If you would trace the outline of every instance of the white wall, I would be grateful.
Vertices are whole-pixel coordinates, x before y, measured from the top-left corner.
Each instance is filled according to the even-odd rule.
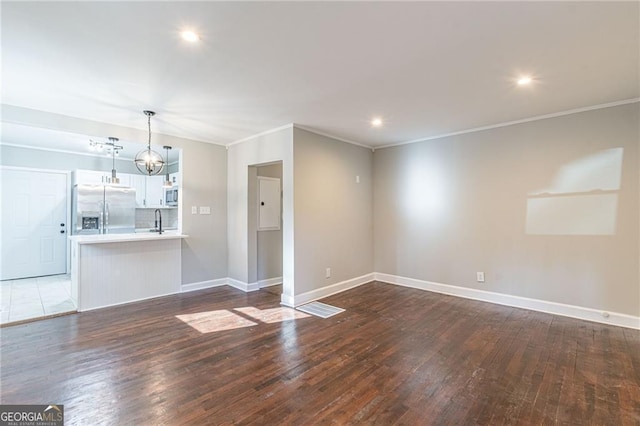
[[[182,171],[182,178],[179,195],[182,199],[182,231],[190,237],[182,240],[182,285],[227,277],[227,154],[226,150],[223,146],[196,142],[173,144],[183,149],[182,163],[180,167]],[[211,214],[205,215],[191,213],[191,206],[209,206]]]
[[[294,128],[295,217],[295,296],[306,294],[321,294],[321,289],[373,272],[372,155],[371,150],[312,133],[298,128]],[[325,278],[325,268],[331,268],[331,278]],[[355,181],[359,175],[359,184]]]
[[[639,107],[637,103],[390,148],[376,150],[374,156],[374,191],[375,267],[377,272],[426,281],[638,316],[640,312],[639,257]],[[486,283],[476,283],[476,271],[486,272]]]
[[[228,203],[229,275],[240,288],[257,289],[257,258],[257,243],[248,203],[250,188],[249,182],[257,176],[257,168],[251,171],[249,167],[282,161],[283,209],[283,303],[289,305],[299,304],[300,297],[342,282],[373,272],[372,187],[372,151],[290,126],[271,132],[231,146],[228,153]],[[331,278],[325,278],[325,267],[332,268]],[[360,176],[360,183],[356,183],[356,176]]]
[[[293,126],[287,127],[257,136],[244,142],[232,145],[228,149],[228,219],[229,277],[237,281],[236,286],[245,286],[250,289],[257,289],[257,283],[250,280],[250,264],[253,271],[256,264],[255,251],[251,251],[251,259],[249,247],[257,245],[254,232],[249,232],[248,216],[249,166],[282,161],[283,214],[283,303],[292,304],[294,291],[294,246],[293,231],[294,227],[293,204],[294,191],[293,178]]]

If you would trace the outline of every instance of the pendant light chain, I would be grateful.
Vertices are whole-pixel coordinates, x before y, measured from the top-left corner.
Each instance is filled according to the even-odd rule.
[[[150,123],[151,115],[153,114],[147,114],[148,118],[148,148],[150,151],[151,147],[151,128]]]

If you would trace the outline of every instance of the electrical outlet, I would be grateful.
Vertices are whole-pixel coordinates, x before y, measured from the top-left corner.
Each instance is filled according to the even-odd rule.
[[[360,177],[358,174],[356,177],[356,183],[360,183]]]
[[[191,209],[191,213],[194,214],[198,214],[198,207],[196,206],[192,206]]]
[[[485,282],[485,276],[484,272],[477,272],[477,282]]]
[[[331,276],[331,268],[326,268],[325,275],[326,278],[330,278]]]

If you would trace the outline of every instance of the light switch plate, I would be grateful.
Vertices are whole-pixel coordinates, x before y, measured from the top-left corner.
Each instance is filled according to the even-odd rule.
[[[209,215],[210,213],[210,207],[208,206],[200,206],[200,211],[198,212],[202,215],[204,214]]]
[[[191,209],[191,213],[194,214],[198,214],[198,207],[196,206],[192,206]]]

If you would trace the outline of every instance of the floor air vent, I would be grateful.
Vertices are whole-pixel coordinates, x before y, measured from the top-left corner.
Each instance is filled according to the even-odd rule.
[[[340,308],[330,305],[319,302],[312,302],[295,308],[298,310],[310,314],[323,318],[328,318],[332,316],[345,311],[345,309]]]

